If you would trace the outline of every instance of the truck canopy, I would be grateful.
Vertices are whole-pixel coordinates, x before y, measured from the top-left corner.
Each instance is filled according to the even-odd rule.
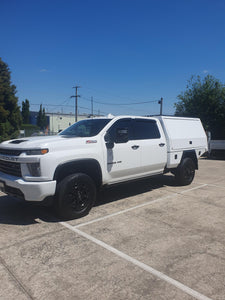
[[[171,117],[169,116],[157,116],[164,130],[166,136],[167,142],[167,149],[169,152],[183,150],[185,149],[188,150],[199,148],[205,148],[205,151],[207,151],[207,139],[206,134],[203,127],[200,119],[198,118]]]

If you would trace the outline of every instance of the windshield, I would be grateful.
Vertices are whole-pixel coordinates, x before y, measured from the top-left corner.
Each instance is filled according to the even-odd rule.
[[[97,135],[105,126],[107,124],[112,120],[110,119],[106,118],[108,119],[94,119],[82,120],[74,124],[63,131],[58,135],[62,135],[71,136],[84,137],[89,137]]]

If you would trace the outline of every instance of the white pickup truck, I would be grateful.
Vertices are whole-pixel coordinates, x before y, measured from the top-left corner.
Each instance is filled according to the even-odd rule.
[[[208,157],[213,157],[217,154],[221,153],[225,153],[225,139],[212,139],[211,134],[211,132],[207,132],[208,140]]]
[[[200,120],[196,118],[187,118],[160,116],[154,117],[120,116],[116,117],[87,119],[77,122],[56,136],[44,137],[32,137],[6,141],[0,144],[0,189],[7,194],[22,198],[28,201],[43,201],[51,198],[59,216],[65,219],[79,218],[87,214],[95,202],[96,192],[100,187],[169,172],[173,173],[178,184],[187,185],[191,183],[198,168],[198,158],[207,151],[207,139]]]

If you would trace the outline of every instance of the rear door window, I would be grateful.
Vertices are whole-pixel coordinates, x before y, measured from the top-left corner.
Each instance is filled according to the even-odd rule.
[[[134,138],[135,140],[154,139],[158,139],[161,137],[160,134],[157,124],[155,120],[136,119],[135,120],[133,124],[134,124]]]

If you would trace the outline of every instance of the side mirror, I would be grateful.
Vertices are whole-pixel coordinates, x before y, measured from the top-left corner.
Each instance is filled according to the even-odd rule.
[[[113,149],[114,147],[114,143],[112,142],[110,143],[106,143],[107,150],[108,149]]]
[[[107,149],[113,149],[114,147],[114,143],[110,134],[107,132],[105,135],[104,139],[105,139]]]
[[[128,128],[118,128],[116,131],[116,141],[114,142],[119,143],[127,143],[129,140]]]

